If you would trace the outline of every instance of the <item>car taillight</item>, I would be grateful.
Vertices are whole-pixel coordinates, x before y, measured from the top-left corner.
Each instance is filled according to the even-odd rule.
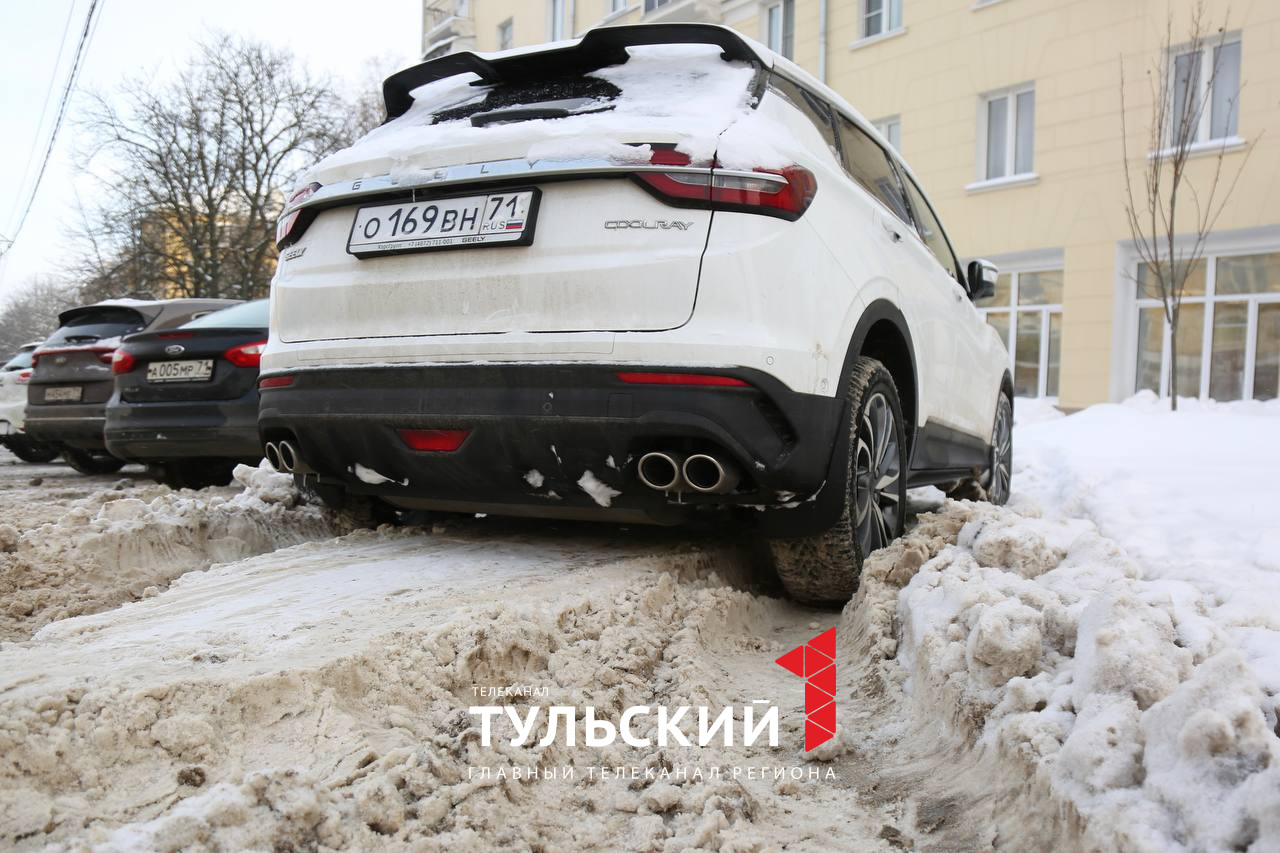
[[[290,375],[282,375],[280,376],[274,376],[263,378],[259,381],[258,386],[259,390],[286,387],[291,386],[294,382],[294,376]]]
[[[800,166],[790,166],[780,169],[726,170],[716,165],[709,170],[687,171],[648,171],[636,173],[635,178],[653,194],[664,200],[678,205],[764,214],[791,220],[797,219],[807,210],[817,191],[816,179],[810,171]],[[691,162],[688,156],[669,148],[654,148],[650,161],[653,166],[688,166]]]
[[[223,354],[226,359],[238,367],[259,367],[261,362],[261,355],[267,344],[266,339],[236,346],[229,349]]]
[[[121,349],[118,349],[109,355],[109,360],[113,374],[125,374],[133,370],[136,365],[136,358],[126,351]]]
[[[285,206],[285,212],[277,222],[276,233],[276,244],[278,248],[282,247],[285,243],[300,236],[302,229],[298,229],[298,233],[293,233],[298,225],[302,211],[296,209],[290,210],[303,202],[321,188],[321,184],[314,182],[293,193]]]
[[[400,429],[398,432],[403,442],[413,450],[422,451],[450,452],[458,449],[470,434],[470,429]]]
[[[616,377],[623,382],[631,384],[679,385],[713,387],[750,387],[749,383],[735,377],[716,374],[683,373],[673,372],[618,372]]]
[[[19,372],[16,378],[16,383],[23,385],[28,384],[33,372],[31,369],[26,369]]]
[[[116,350],[106,350],[98,352],[98,359],[101,363],[109,365],[114,365],[115,354]]]

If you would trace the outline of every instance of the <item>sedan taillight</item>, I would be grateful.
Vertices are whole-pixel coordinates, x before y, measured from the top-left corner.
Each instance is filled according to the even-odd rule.
[[[261,362],[261,355],[267,344],[266,339],[236,346],[229,349],[224,353],[224,357],[237,367],[259,367]]]

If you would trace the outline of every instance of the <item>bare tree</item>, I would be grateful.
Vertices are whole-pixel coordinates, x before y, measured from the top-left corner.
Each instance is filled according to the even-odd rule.
[[[24,343],[43,340],[57,327],[57,314],[76,303],[76,288],[65,281],[49,277],[38,277],[7,297],[0,309],[0,361],[6,360],[18,350]]]
[[[1145,161],[1138,188],[1129,156],[1124,67],[1121,59],[1121,121],[1126,197],[1125,209],[1132,238],[1145,273],[1136,279],[1149,296],[1160,299],[1169,330],[1171,409],[1177,410],[1177,343],[1181,304],[1190,276],[1204,255],[1205,243],[1231,195],[1252,149],[1248,148],[1230,181],[1223,183],[1226,143],[1210,149],[1214,161],[1201,186],[1190,174],[1189,160],[1204,149],[1199,136],[1206,108],[1213,97],[1202,97],[1201,74],[1205,80],[1203,91],[1213,93],[1220,69],[1217,48],[1225,44],[1225,24],[1214,33],[1206,22],[1204,0],[1199,0],[1191,13],[1189,37],[1178,44],[1173,41],[1174,22],[1170,11],[1158,58],[1147,70],[1153,107]],[[1237,109],[1239,88],[1230,95],[1230,110]],[[1207,56],[1209,68],[1200,69]]]
[[[291,182],[302,168],[347,143],[346,108],[327,81],[314,78],[288,52],[229,35],[216,35],[200,45],[195,59],[171,82],[158,84],[152,79],[135,79],[123,85],[118,102],[97,94],[81,124],[93,144],[86,156],[86,167],[99,178],[99,203],[84,214],[85,263],[82,271],[87,299],[129,293],[163,296],[254,298],[265,295],[275,266],[274,225]]]

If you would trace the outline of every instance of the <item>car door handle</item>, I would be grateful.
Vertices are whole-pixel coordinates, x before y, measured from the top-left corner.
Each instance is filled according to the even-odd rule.
[[[897,226],[889,220],[883,216],[878,214],[877,218],[881,226],[893,242],[896,243],[901,242],[902,236]]]

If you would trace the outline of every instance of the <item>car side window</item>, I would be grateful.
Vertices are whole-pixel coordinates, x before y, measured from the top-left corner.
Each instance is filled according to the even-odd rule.
[[[924,196],[910,176],[902,171],[902,182],[907,192],[916,223],[917,232],[924,243],[945,270],[963,284],[964,280],[959,264],[940,223]]]
[[[802,87],[783,77],[772,75],[769,85],[771,89],[803,113],[819,132],[838,160],[840,155],[835,133],[832,110],[828,104]]]
[[[886,206],[896,216],[906,223],[911,224],[910,209],[906,201],[896,172],[887,154],[875,141],[853,122],[841,115],[836,115],[844,165],[847,173],[860,185]]]

